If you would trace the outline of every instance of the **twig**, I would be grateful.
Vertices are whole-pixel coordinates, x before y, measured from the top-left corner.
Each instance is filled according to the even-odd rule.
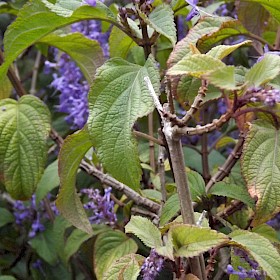
[[[38,73],[39,68],[41,59],[41,53],[42,52],[38,51],[36,57],[33,69],[32,77],[31,82],[30,94],[35,95],[36,93],[36,85],[37,81]]]
[[[83,159],[80,165],[80,168],[87,172],[88,174],[93,176],[97,178],[103,183],[110,186],[119,191],[120,191],[125,194],[128,198],[132,200],[138,205],[140,205],[148,208],[155,213],[159,212],[160,206],[160,205],[154,202],[153,201],[143,197],[129,187],[118,181],[114,178],[107,174],[105,174],[88,163],[84,160]]]
[[[148,211],[144,209],[139,208],[134,206],[134,207],[131,208],[131,212],[140,214],[145,216],[152,217],[150,218],[154,219],[158,220],[159,218],[155,213]]]
[[[201,157],[202,163],[203,177],[206,182],[208,182],[209,181],[211,177],[209,167],[209,162],[208,157],[209,159],[208,142],[208,137],[206,133],[204,133],[201,138]],[[205,108],[204,107],[202,111],[201,109],[201,115],[203,120],[203,124],[204,124],[208,121],[206,121],[207,116],[207,109]]]
[[[220,212],[215,215],[216,216],[220,218],[226,218],[239,210],[244,206],[244,203],[240,201],[236,200],[234,200],[229,204],[231,205],[227,206],[224,210]]]
[[[160,140],[154,137],[150,137],[152,136],[146,134],[139,131],[134,130],[133,132],[135,136],[147,139],[147,140],[152,141],[157,144],[161,146],[165,146],[164,145],[163,141]]]
[[[237,161],[240,157],[242,152],[243,145],[245,140],[245,136],[244,133],[240,133],[239,139],[234,148],[225,162],[219,169],[217,173],[212,176],[210,180],[206,186],[206,193],[209,192],[212,187],[215,183],[220,181],[224,179],[227,175],[228,176],[231,170]]]
[[[167,194],[165,186],[165,175],[164,158],[164,147],[160,146],[159,148],[158,159],[158,170],[160,181],[161,188],[162,200],[163,205],[166,202],[167,198]]]
[[[276,50],[280,50],[280,25],[277,30],[276,37],[274,45]]]

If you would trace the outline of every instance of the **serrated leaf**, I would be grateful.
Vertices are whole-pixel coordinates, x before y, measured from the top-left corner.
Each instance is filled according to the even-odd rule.
[[[76,192],[75,186],[76,182],[76,176],[79,165],[84,156],[89,149],[92,145],[87,130],[83,129],[78,132],[67,137],[64,142],[60,151],[59,156],[59,162],[60,190],[56,202],[57,207],[62,215],[70,222],[75,226],[91,235],[92,229],[82,204],[79,197]]]
[[[221,61],[219,60],[203,54],[196,54],[189,56],[185,57],[182,59],[176,64],[168,70],[167,75],[188,75],[199,78],[208,72],[215,70],[219,68],[224,68],[225,64]]]
[[[202,196],[205,195],[205,183],[203,178],[198,172],[191,170],[187,172],[187,178],[191,194],[192,198],[192,200],[197,202],[200,201]]]
[[[135,253],[138,249],[137,245],[133,239],[129,238],[121,231],[117,231],[109,230],[109,231],[99,234],[95,242],[94,251],[94,266],[95,272],[97,279],[102,279],[107,272],[110,267],[115,261],[128,254]]]
[[[165,203],[162,208],[162,210],[160,218],[160,226],[163,226],[169,221],[177,214],[180,209],[180,203],[179,198],[177,193],[175,194],[173,194]]]
[[[254,65],[246,74],[245,76],[245,80],[248,84],[248,86],[252,86],[257,87],[268,82],[276,77],[280,72],[280,58],[278,55],[266,54],[265,54],[264,58],[259,62]]]
[[[248,193],[247,189],[243,186],[242,185],[228,184],[224,182],[218,182],[213,185],[213,186],[208,193],[220,196],[224,196],[239,200],[246,204],[252,208],[256,207],[255,206],[255,203]]]
[[[243,46],[247,46],[251,44],[253,42],[249,40],[247,40],[240,43],[231,45],[221,45],[214,47],[206,53],[208,55],[221,60],[230,54],[237,49]]]
[[[280,132],[272,124],[259,120],[250,125],[245,141],[243,152],[241,159],[241,165],[242,173],[247,184],[247,188],[252,198],[257,197],[257,201],[255,215],[253,222],[255,226],[267,221],[275,215],[280,209],[280,140]]]
[[[27,48],[32,45],[45,36],[57,29],[78,21],[92,19],[105,20],[118,25],[115,15],[102,3],[99,0],[94,8],[88,5],[82,5],[82,0],[76,1],[76,5],[68,6],[74,1],[60,1],[55,5],[45,0],[32,0],[27,3],[24,6],[20,11],[17,18],[8,28],[4,38],[5,60],[4,64],[0,67],[0,80],[6,73],[8,67],[19,54]]]
[[[42,38],[39,42],[55,47],[67,53],[77,64],[80,68],[88,82],[91,83],[93,80],[96,69],[103,64],[105,60],[102,49],[97,41],[91,40],[86,37],[80,33],[76,33],[64,35],[60,35],[52,33]]]
[[[115,261],[110,267],[105,275],[102,279],[105,280],[125,280],[127,279],[132,280],[136,280],[138,276],[141,269],[141,267],[145,259],[143,256],[135,254],[129,254]]]
[[[132,38],[127,35],[118,28],[117,27],[113,27],[111,32],[110,34],[109,41],[110,57],[120,57],[125,59],[127,56],[132,47],[136,46],[136,44],[132,39]]]
[[[152,59],[149,58],[144,66],[135,65],[119,58],[114,58],[107,61],[103,66],[98,69],[96,77],[89,94],[89,117],[88,122],[89,130],[93,143],[97,150],[97,154],[107,171],[118,180],[134,189],[138,189],[140,185],[141,168],[135,139],[132,134],[132,126],[137,119],[146,115],[152,111],[154,107],[152,98],[144,81],[144,76],[149,76],[156,92],[159,93],[159,75]]]
[[[228,237],[225,235],[216,231],[206,228],[202,228],[191,225],[182,224],[184,225],[174,225],[169,231],[168,238],[172,238],[175,252],[174,255],[180,257],[191,257],[198,256],[199,254],[207,251],[213,247],[220,245],[229,241]]]
[[[249,252],[252,257],[257,261],[262,268],[272,280],[278,280],[280,273],[280,264],[279,262],[280,256],[275,247],[264,237],[252,232],[241,230],[236,230],[229,235],[234,243],[240,246],[241,245],[245,250]]]
[[[279,1],[277,0],[268,0],[270,1],[264,0],[247,0],[250,2],[258,3],[265,7],[276,20],[280,23],[280,18]]]
[[[162,246],[161,234],[159,230],[151,221],[146,218],[139,216],[132,216],[129,222],[125,227],[126,234],[127,233],[132,233],[136,235],[145,245],[149,247],[154,248]]]
[[[0,227],[1,227],[9,223],[15,222],[14,221],[15,219],[12,213],[6,209],[1,207],[0,208]]]
[[[277,236],[277,234],[276,230],[272,227],[266,224],[262,224],[256,227],[252,228],[252,232],[254,232],[264,237],[270,241],[271,242],[279,243],[280,242]]]
[[[162,199],[162,195],[161,192],[158,191],[154,189],[143,189],[145,190],[141,190],[141,194],[143,194],[143,196],[148,198],[156,202],[160,203]]]
[[[27,199],[32,196],[43,173],[47,156],[47,147],[46,142],[50,129],[50,114],[48,109],[41,100],[33,96],[22,96],[18,102],[12,99],[6,99],[0,100],[0,132],[1,136],[0,143],[0,178],[3,182],[7,190],[14,199]]]
[[[58,166],[58,161],[56,160],[47,167],[44,172],[38,184],[36,191],[36,202],[38,203],[50,192],[56,187],[59,186]]]
[[[173,12],[170,6],[166,4],[163,4],[158,6],[150,13],[148,17],[143,13],[140,14],[144,21],[154,29],[160,34],[161,34],[168,38],[171,42],[174,47],[177,39],[176,35],[176,31]]]
[[[232,21],[232,19],[230,18],[216,17],[205,17],[189,31],[187,35],[184,39],[177,43],[169,58],[167,63],[168,67],[170,67],[177,63],[186,56],[192,54],[191,47],[190,49],[190,44],[191,44],[195,45],[200,38],[212,32],[212,33],[218,31],[221,26],[222,26],[223,22]]]
[[[229,37],[230,37],[243,34],[243,35],[248,34],[248,30],[244,27],[240,21],[232,19],[233,18],[225,18],[228,19],[220,24],[219,29],[213,31],[211,30],[206,34],[199,39],[197,43],[198,47],[198,48],[201,52],[205,52],[209,50],[213,45]]]

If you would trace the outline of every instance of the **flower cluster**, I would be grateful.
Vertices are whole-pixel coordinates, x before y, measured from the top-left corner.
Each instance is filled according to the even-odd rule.
[[[21,202],[23,201],[16,200],[13,205],[13,212],[15,219],[15,221],[16,225],[21,226],[26,226],[29,232],[28,236],[30,237],[28,238],[33,238],[35,237],[37,233],[42,232],[45,230],[45,225],[44,227],[43,221],[49,220],[49,217],[47,213],[43,202],[36,204],[36,197],[37,196],[33,195],[29,202]],[[50,205],[52,210],[55,215],[58,215],[58,211],[53,201]]]
[[[141,268],[141,273],[143,280],[154,280],[161,270],[162,270],[164,262],[164,258],[158,254],[155,250],[156,249],[151,249],[150,254],[145,260],[144,263]]]
[[[88,218],[92,224],[99,224],[103,223],[111,225],[115,224],[116,220],[117,220],[116,215],[114,212],[114,201],[111,200],[110,196],[112,188],[106,188],[103,196],[101,195],[99,190],[97,189],[83,189],[80,191],[82,194],[86,194],[89,200],[90,201],[84,204],[84,208],[91,211],[94,214]]]
[[[255,88],[250,88],[246,93],[251,95],[250,101],[253,102],[263,102],[265,106],[273,107],[275,104],[280,102],[280,90],[278,89],[272,89],[274,88],[269,89],[259,87]]]
[[[58,110],[63,113],[67,114],[66,121],[70,124],[72,129],[79,129],[83,127],[86,122],[88,115],[88,102],[87,97],[89,89],[89,86],[80,70],[67,54],[60,54],[56,49],[54,52],[56,63],[46,62],[45,72],[49,72],[49,68],[57,68],[59,72],[52,75],[54,79],[50,86],[59,91],[60,91],[60,103]],[[97,40],[100,44],[103,50],[105,58],[109,56],[108,39],[109,35],[109,31],[105,33],[102,33],[100,21],[90,20],[88,21],[84,21],[72,24],[71,29],[72,32],[78,32],[93,40]],[[95,5],[95,1],[91,1],[87,0],[86,3],[93,6]]]
[[[246,269],[241,266],[236,267],[239,270],[235,270],[232,265],[229,264],[227,267],[227,274],[237,275],[240,279],[249,279],[264,280],[265,276],[263,271],[259,269],[259,266],[257,262],[251,259],[245,251],[240,249],[234,249],[234,251],[235,255],[239,256],[243,262],[246,262],[252,268],[250,269]]]

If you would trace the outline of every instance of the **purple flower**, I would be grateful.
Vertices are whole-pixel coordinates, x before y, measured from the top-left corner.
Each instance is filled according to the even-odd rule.
[[[196,5],[198,2],[198,0],[186,0],[187,3],[191,6],[192,6],[192,8],[188,15],[187,14],[186,20],[189,21],[194,17],[198,15],[199,15],[199,10],[197,6]]]
[[[89,5],[92,6],[96,6],[96,0],[83,0],[84,3]]]
[[[143,280],[154,280],[161,270],[162,270],[164,261],[164,257],[160,256],[155,250],[156,249],[151,249],[150,254],[145,260],[141,268],[141,273]]]
[[[266,54],[271,54],[280,56],[278,55],[280,55],[280,51],[269,51],[268,45],[264,45],[264,54],[258,58],[257,63],[261,61],[264,57]]]
[[[88,218],[92,224],[98,224],[103,223],[111,225],[115,224],[116,220],[117,220],[116,215],[114,212],[114,203],[111,199],[110,196],[112,188],[107,188],[104,192],[104,196],[101,195],[99,190],[97,189],[82,189],[80,193],[87,194],[89,200],[90,201],[84,204],[84,208],[91,211],[94,214]]]

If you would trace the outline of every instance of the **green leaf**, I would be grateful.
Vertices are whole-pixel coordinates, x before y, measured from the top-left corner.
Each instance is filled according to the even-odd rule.
[[[279,1],[277,0],[268,0],[270,1],[264,0],[247,0],[247,1],[255,3],[259,3],[260,4],[267,9],[274,18],[280,23],[280,16]]]
[[[7,13],[13,15],[15,15],[16,16],[18,12],[18,10],[17,10],[10,5],[12,4],[5,2],[1,1],[0,4],[0,14]]]
[[[27,3],[24,6],[20,11],[17,18],[8,28],[5,34],[4,43],[5,55],[5,62],[0,68],[0,78],[4,76],[9,66],[17,56],[27,48],[35,43],[45,36],[57,29],[78,21],[92,19],[105,20],[118,25],[115,15],[102,3],[98,0],[95,8],[87,5],[82,5],[82,0],[76,1],[60,1],[55,5],[45,0],[32,0]]]
[[[145,245],[149,247],[154,248],[162,246],[161,234],[159,230],[151,221],[146,218],[139,216],[132,216],[129,222],[125,227],[126,234],[127,233],[132,233],[136,235]]]
[[[243,175],[247,184],[247,187],[251,197],[256,197],[257,201],[255,215],[253,222],[255,226],[267,221],[275,215],[280,209],[280,132],[271,124],[260,120],[251,124],[245,140],[242,157],[241,158],[241,167]]]
[[[205,34],[198,40],[197,45],[198,49],[202,52],[206,52],[208,50],[215,44],[229,37],[235,36],[238,35],[243,35],[248,34],[248,33],[247,29],[243,26],[241,22],[237,20],[233,20],[232,18],[225,18],[224,22],[222,22],[218,29],[214,30],[209,30],[209,32]]]
[[[223,137],[216,142],[215,148],[218,149],[222,148],[230,144],[236,144],[236,139],[233,138],[228,136],[225,136]]]
[[[16,278],[12,276],[8,275],[2,275],[1,277],[0,275],[0,280],[16,280]]]
[[[125,59],[127,56],[132,47],[136,46],[136,44],[132,39],[132,38],[127,35],[118,28],[113,26],[109,39],[110,57],[120,57]]]
[[[160,203],[162,199],[162,195],[161,192],[158,191],[154,189],[143,189],[145,190],[141,190],[141,194],[143,194],[143,196],[148,198],[156,202]]]
[[[133,239],[129,238],[121,231],[117,231],[109,230],[109,231],[99,234],[95,242],[94,251],[94,266],[95,272],[97,279],[102,279],[107,272],[110,267],[115,261],[128,254],[136,253],[137,249],[137,245]]]
[[[154,107],[152,98],[144,81],[144,76],[149,76],[156,92],[159,93],[159,75],[153,60],[149,58],[144,66],[139,66],[118,58],[114,58],[107,61],[103,66],[98,69],[96,77],[89,94],[89,106],[90,110],[88,122],[89,130],[93,143],[97,150],[97,154],[107,171],[118,180],[136,190],[140,187],[141,168],[137,149],[136,142],[131,132],[133,124],[137,119],[146,115],[152,111]]]
[[[256,207],[255,206],[255,203],[248,193],[247,189],[243,186],[242,185],[228,184],[224,182],[218,182],[213,185],[213,186],[208,193],[220,196],[224,196],[239,200],[246,204],[252,208]]]
[[[145,259],[143,256],[135,254],[129,254],[118,259],[111,265],[102,279],[105,280],[127,280],[125,279],[133,280],[137,280],[137,278],[141,269],[141,267]]]
[[[248,86],[253,86],[257,87],[266,83],[275,78],[280,72],[280,58],[278,55],[266,54],[265,54],[264,58],[259,62],[254,65],[246,74],[245,76],[245,80],[248,84]]]
[[[186,56],[188,56],[193,53],[192,52],[190,45],[196,45],[197,41],[202,37],[205,35],[207,35],[212,32],[212,33],[218,31],[221,27],[223,23],[228,21],[232,21],[232,19],[230,18],[214,17],[205,17],[189,31],[187,35],[184,39],[177,43],[169,58],[167,63],[169,68],[170,67],[177,63]]]
[[[198,172],[191,170],[187,172],[187,176],[189,187],[191,192],[192,200],[197,202],[200,201],[202,196],[206,194],[205,191],[205,183],[203,178]]]
[[[59,255],[62,254],[64,246],[64,231],[69,225],[61,216],[57,216],[55,220],[54,224],[46,224],[46,230],[38,234],[28,242],[35,251],[36,251],[39,256],[47,262],[52,265],[56,264],[59,258]]]
[[[76,180],[76,176],[79,165],[84,156],[89,149],[92,145],[87,130],[83,129],[78,132],[67,137],[64,142],[60,151],[59,156],[59,167],[60,185],[60,189],[56,203],[59,210],[61,214],[75,226],[91,235],[92,229],[79,197],[76,192],[75,186]]]
[[[150,13],[148,17],[143,13],[140,13],[141,17],[143,18],[145,22],[158,32],[158,33],[163,35],[170,40],[173,46],[175,46],[177,40],[176,31],[173,12],[170,6],[171,5],[163,4],[158,6]]]
[[[13,88],[12,85],[7,76],[5,76],[5,78],[1,81],[0,90],[0,100],[3,99],[8,98],[11,94]]]
[[[190,75],[199,78],[208,72],[221,68],[225,67],[225,64],[219,60],[203,54],[193,54],[195,55],[185,57],[172,67],[168,70],[167,75]]]
[[[214,47],[209,51],[206,54],[213,57],[221,60],[230,54],[237,49],[243,46],[247,46],[251,44],[253,42],[249,40],[247,40],[240,43],[231,45],[221,45]]]
[[[56,160],[47,167],[44,172],[38,184],[36,191],[36,200],[37,204],[50,192],[59,185],[58,166],[58,161]]]
[[[280,256],[275,247],[264,237],[252,232],[241,230],[236,230],[229,235],[234,243],[238,246],[242,246],[245,250],[251,254],[253,258],[257,261],[262,268],[272,280],[278,280],[280,273],[280,264],[279,262]]]
[[[270,226],[266,224],[262,224],[256,227],[252,228],[252,232],[254,232],[264,237],[270,241],[271,242],[279,243],[280,242],[277,236],[277,233],[275,229]]]
[[[1,207],[0,208],[0,227],[5,226],[6,224],[14,222],[15,219],[12,213],[6,209]]]
[[[220,245],[229,241],[228,237],[225,235],[216,231],[207,228],[203,228],[191,225],[175,225],[169,230],[168,237],[173,240],[174,249],[175,251],[174,255],[180,257],[193,257],[199,255],[199,254],[207,251],[213,247]]]
[[[162,208],[162,210],[160,218],[160,226],[163,226],[168,222],[175,216],[177,215],[178,211],[180,211],[180,203],[179,198],[177,193],[175,193],[166,201]]]
[[[42,38],[39,42],[55,47],[70,55],[71,57],[77,64],[80,68],[88,82],[91,83],[93,80],[96,69],[103,64],[105,60],[103,55],[103,51],[98,42],[87,38],[80,33],[76,33],[64,35],[60,35],[52,33]]]
[[[47,149],[46,140],[50,130],[50,114],[48,109],[41,100],[33,96],[22,96],[18,102],[12,99],[6,99],[0,100],[0,133],[1,137],[0,142],[0,177],[11,196],[16,199],[29,199],[34,192],[43,173],[47,156]]]

